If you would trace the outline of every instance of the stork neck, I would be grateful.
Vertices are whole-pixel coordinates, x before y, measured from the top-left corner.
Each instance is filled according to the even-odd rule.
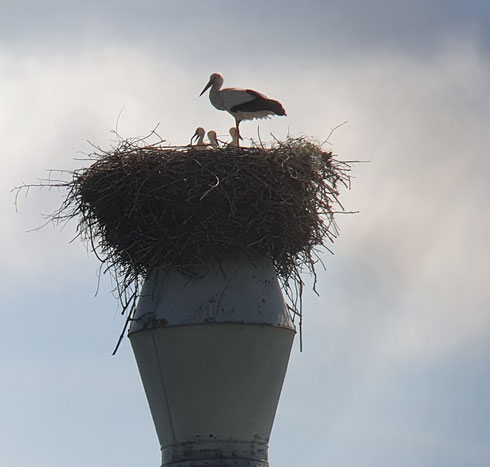
[[[211,102],[213,106],[219,110],[226,110],[223,103],[223,97],[220,92],[220,87],[221,89],[222,82],[216,82],[211,86],[209,97]]]

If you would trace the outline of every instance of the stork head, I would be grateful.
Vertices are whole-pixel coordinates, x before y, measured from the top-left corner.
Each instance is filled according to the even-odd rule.
[[[210,130],[209,132],[208,130],[207,136],[210,142],[211,146],[215,149],[217,149],[219,145],[216,132],[214,130]]]
[[[200,96],[209,88],[214,85],[216,85],[218,89],[223,85],[224,80],[221,74],[217,73],[213,73],[210,77],[208,82],[200,94]]]
[[[232,127],[229,129],[229,133],[232,139],[232,140],[230,144],[234,145],[238,145],[239,140],[243,140],[236,127]]]
[[[202,140],[204,138],[205,132],[204,128],[200,127],[198,127],[195,132],[191,139],[191,143],[192,145],[195,139],[196,141],[200,139]]]

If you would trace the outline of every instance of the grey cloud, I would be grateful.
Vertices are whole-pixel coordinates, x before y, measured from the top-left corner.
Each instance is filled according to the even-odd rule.
[[[82,48],[116,42],[125,42],[129,45],[140,45],[158,52],[176,56],[189,62],[201,64],[249,62],[253,67],[265,62],[274,63],[289,61],[291,66],[361,55],[375,51],[395,51],[406,56],[431,56],[448,37],[464,34],[472,34],[483,44],[490,43],[490,5],[483,1],[463,2],[456,0],[418,0],[410,2],[381,0],[374,2],[340,1],[270,2],[228,2],[212,0],[207,2],[111,1],[64,2],[60,0],[41,1],[8,1],[0,6],[0,38],[12,45],[26,48],[44,45],[53,51],[68,48]]]
[[[312,65],[280,77],[271,66],[260,75],[261,89],[277,98],[287,97],[288,120],[260,122],[263,129],[290,125],[292,133],[318,134],[348,118],[350,124],[335,133],[333,150],[344,159],[369,159],[373,162],[355,167],[352,191],[343,198],[350,209],[361,209],[361,214],[341,219],[342,235],[334,246],[335,256],[324,257],[328,271],[319,275],[320,298],[305,293],[305,353],[294,352],[271,444],[271,465],[298,466],[461,465],[488,466],[490,455],[485,436],[489,432],[488,323],[488,173],[488,57],[459,42],[432,60],[408,60],[393,52],[380,58],[367,41],[361,58],[350,64],[319,59]],[[197,97],[208,76],[202,64],[213,68],[228,53],[238,54],[242,71],[224,74],[231,84],[246,85],[258,79],[249,68],[252,51],[266,58],[281,50],[281,59],[294,61],[311,41],[310,58],[347,23],[320,30],[323,18],[301,10],[305,4],[277,4],[242,3],[234,15],[264,15],[246,36],[244,20],[226,14],[227,24],[218,26],[228,40],[216,50],[219,37],[210,13],[224,3],[211,2],[194,8],[190,17],[174,6],[155,19],[125,11],[129,2],[105,2],[101,7],[108,23],[94,29],[95,3],[73,4],[71,13],[59,2],[35,4],[60,6],[56,12],[36,6],[28,23],[0,34],[16,43],[23,37],[30,50],[48,35],[94,45],[87,30],[114,41],[118,46],[73,55],[24,57],[7,46],[0,50],[2,69],[0,130],[4,135],[2,183],[9,187],[21,180],[32,181],[47,167],[73,167],[76,150],[84,148],[85,137],[104,146],[121,106],[127,106],[119,124],[124,134],[140,134],[162,119],[162,135],[178,142],[187,141],[197,123],[227,129],[230,120]],[[3,193],[3,238],[4,336],[0,365],[6,391],[0,433],[8,466],[41,465],[108,465],[158,464],[158,445],[127,341],[115,359],[107,360],[120,330],[120,320],[113,318],[115,305],[107,289],[94,300],[96,259],[86,260],[82,245],[68,245],[69,229],[62,235],[51,229],[33,237],[23,235],[24,226],[31,227],[45,202],[32,193],[16,216],[9,193]],[[372,29],[362,26],[362,14],[370,25],[383,5],[354,14],[359,31],[340,33],[341,51]],[[14,5],[20,5],[18,15],[35,2],[7,2],[0,6],[13,20]],[[173,60],[162,60],[159,48],[176,47],[176,39],[184,40]],[[436,22],[437,38],[453,26],[445,12]],[[450,14],[465,20],[475,6],[471,3],[466,14],[457,9]],[[316,7],[335,24],[331,6]],[[311,31],[292,28],[295,21],[313,25]],[[416,19],[405,9],[398,16],[413,24]],[[352,4],[339,8],[346,17]],[[270,18],[270,30],[258,27]],[[253,135],[254,123],[243,130]],[[193,69],[195,54],[202,61]],[[433,3],[423,10],[437,12]],[[79,449],[81,438],[89,449]],[[126,47],[131,40],[145,42]]]

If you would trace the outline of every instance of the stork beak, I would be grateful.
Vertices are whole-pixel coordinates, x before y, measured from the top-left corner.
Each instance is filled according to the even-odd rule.
[[[191,137],[190,144],[193,144],[193,141],[199,137],[197,130],[194,135]]]
[[[211,78],[205,87],[202,91],[199,96],[202,96],[207,89],[213,84],[213,80]]]

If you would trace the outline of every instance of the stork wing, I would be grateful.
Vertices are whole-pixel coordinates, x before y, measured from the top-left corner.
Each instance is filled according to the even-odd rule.
[[[267,96],[257,91],[249,89],[246,89],[246,92],[255,99],[259,98],[260,99],[264,99],[268,100]]]
[[[230,111],[234,106],[243,104],[251,101],[255,99],[255,97],[247,92],[247,90],[238,88],[226,88],[221,90],[218,94],[222,100],[223,105],[227,111]]]
[[[253,90],[247,89],[245,93],[252,98],[247,102],[241,103],[232,107],[230,112],[251,112],[270,111],[277,115],[285,115],[285,111],[281,104],[278,101],[267,98],[266,96],[258,92]]]

